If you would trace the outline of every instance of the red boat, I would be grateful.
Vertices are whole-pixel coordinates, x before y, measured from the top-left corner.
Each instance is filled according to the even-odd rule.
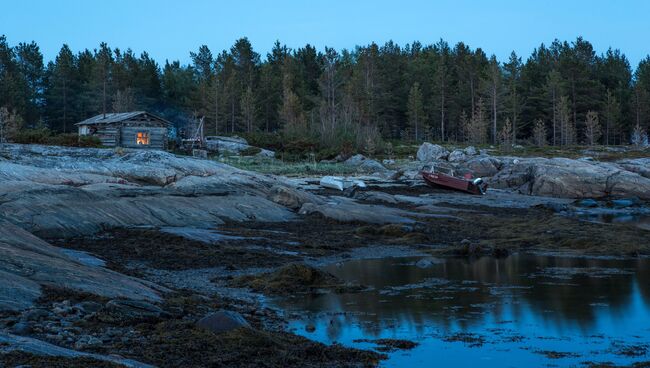
[[[473,178],[472,174],[468,173],[461,178],[454,175],[453,169],[440,168],[436,167],[426,167],[422,169],[421,173],[425,181],[430,185],[436,187],[442,187],[450,189],[458,190],[473,194],[480,195],[485,194],[487,189],[487,184],[480,178]]]

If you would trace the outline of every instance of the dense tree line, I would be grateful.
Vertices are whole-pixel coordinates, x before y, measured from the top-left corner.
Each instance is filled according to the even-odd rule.
[[[417,42],[403,46],[390,42],[357,47],[353,50],[317,49],[310,45],[293,50],[277,41],[265,58],[256,52],[246,38],[238,39],[230,49],[214,54],[206,45],[191,53],[191,65],[167,61],[161,67],[145,52],[137,56],[130,50],[112,49],[104,42],[95,50],[73,51],[65,44],[54,60],[45,64],[37,43],[22,43],[11,47],[4,36],[0,38],[0,105],[7,116],[27,127],[45,126],[60,132],[74,132],[74,123],[99,113],[149,109],[181,125],[197,117],[204,117],[206,134],[226,134],[242,132],[279,132],[288,137],[317,137],[322,144],[348,144],[359,148],[382,139],[461,141],[488,143],[530,141],[541,145],[604,144],[628,143],[635,133],[638,140],[650,125],[650,57],[645,57],[634,70],[622,52],[610,49],[598,56],[590,43],[580,37],[571,43],[556,40],[549,45],[540,44],[526,60],[514,53],[504,61],[461,43],[451,46],[442,40],[428,46]]]

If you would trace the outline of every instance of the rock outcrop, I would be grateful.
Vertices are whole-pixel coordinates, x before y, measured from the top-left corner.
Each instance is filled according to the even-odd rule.
[[[110,228],[138,226],[186,226],[210,229],[226,220],[243,221],[283,221],[295,218],[295,211],[314,196],[288,186],[282,179],[241,170],[216,162],[176,156],[162,151],[90,149],[0,144],[0,273],[0,310],[20,310],[31,306],[45,287],[59,287],[118,299],[154,302],[160,299],[161,287],[111,271],[103,267],[103,262],[86,253],[82,255],[52,246],[40,238],[60,238],[91,235]]]
[[[154,366],[137,361],[123,358],[118,356],[95,354],[76,351],[58,346],[34,338],[12,335],[0,331],[0,354],[15,351],[20,351],[35,355],[48,356],[56,356],[70,358],[90,358],[111,363],[129,368],[154,368]]]
[[[181,157],[166,152],[154,151],[130,151],[119,153],[112,150],[58,148],[42,146],[6,145],[0,149],[0,155],[12,160],[0,162],[0,217],[39,236],[48,237],[64,237],[93,234],[105,228],[143,225],[158,226],[213,226],[227,219],[238,221],[257,219],[263,221],[283,221],[293,218],[294,214],[286,207],[266,199],[272,187],[285,184],[281,179],[240,170],[218,162]]]
[[[115,298],[119,297],[140,300],[159,301],[160,297],[158,291],[165,289],[144,281],[139,280],[99,267],[88,266],[69,256],[59,248],[54,247],[19,227],[5,221],[0,220],[0,284],[0,310],[21,310],[31,306],[36,299],[41,295],[42,287],[50,287],[65,288]]]
[[[561,158],[531,158],[529,159],[516,159],[511,163],[505,164],[503,169],[491,178],[489,182],[492,187],[501,188],[509,188],[525,194],[566,198],[600,198],[609,196],[620,197],[627,197],[632,196],[647,200],[650,199],[650,179],[625,169],[617,164]]]

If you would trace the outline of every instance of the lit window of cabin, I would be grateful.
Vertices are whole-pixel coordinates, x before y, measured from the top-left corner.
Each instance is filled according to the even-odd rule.
[[[147,132],[137,132],[136,139],[136,144],[139,145],[148,145],[150,144],[149,137],[149,133]]]

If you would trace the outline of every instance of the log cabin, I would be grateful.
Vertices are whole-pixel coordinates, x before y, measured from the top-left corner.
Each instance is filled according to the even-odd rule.
[[[90,118],[76,124],[78,127],[79,136],[97,136],[101,141],[103,146],[110,147],[153,149],[166,150],[168,143],[168,132],[173,123],[145,111],[133,111],[135,112],[113,113],[101,114]]]

